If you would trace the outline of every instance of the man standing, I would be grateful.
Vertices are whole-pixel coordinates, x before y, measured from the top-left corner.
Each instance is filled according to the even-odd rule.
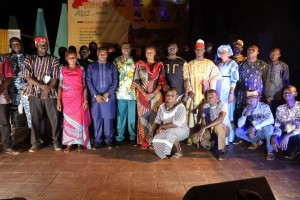
[[[167,83],[170,88],[176,88],[178,96],[181,101],[186,102],[188,98],[189,85],[189,81],[187,72],[187,70],[185,74],[183,68],[186,68],[187,62],[183,59],[182,58],[177,56],[178,48],[176,43],[174,42],[168,44],[168,56],[164,63],[165,71],[164,69],[165,74],[165,78]]]
[[[26,57],[24,61],[23,77],[26,81],[25,87],[22,94],[29,97],[29,101],[30,111],[32,121],[31,138],[31,142],[32,146],[28,152],[34,152],[39,150],[40,144],[40,120],[44,117],[44,113],[46,112],[52,128],[52,138],[55,150],[57,151],[61,150],[61,146],[59,140],[60,131],[59,130],[59,123],[57,107],[57,95],[56,86],[57,80],[59,73],[59,64],[58,59],[51,55],[47,54],[48,46],[48,38],[43,36],[35,37],[35,45],[37,49],[37,54],[30,56]]]
[[[300,139],[299,140],[300,128],[300,102],[296,101],[297,91],[296,87],[292,86],[293,85],[288,85],[283,92],[283,97],[287,103],[278,107],[276,112],[275,129],[271,139],[271,143],[274,150],[277,152],[279,147],[282,151],[287,151],[287,155],[285,155],[285,158],[292,159],[296,157],[299,153]]]
[[[136,100],[135,91],[131,90],[131,86],[134,74],[134,61],[131,56],[130,51],[131,53],[131,47],[130,43],[124,42],[121,47],[122,56],[115,58],[114,63],[118,70],[119,74],[119,85],[116,92],[117,104],[117,134],[116,138],[117,146],[124,144],[126,128],[127,127],[129,134],[130,144],[136,144]]]
[[[242,40],[238,39],[239,40],[234,41],[233,46],[233,60],[237,62],[239,64],[246,59],[248,59],[243,55],[242,54],[244,43]]]
[[[263,140],[266,140],[267,152],[268,150],[267,156],[267,160],[274,160],[275,156],[273,152],[273,149],[270,143],[271,136],[274,130],[273,123],[274,123],[274,119],[270,109],[269,105],[266,104],[259,101],[261,95],[255,90],[248,90],[246,94],[247,101],[247,105],[244,109],[241,116],[238,120],[238,128],[236,128],[236,135],[240,138],[252,143],[248,148],[252,150],[258,149],[259,145],[263,144]]]
[[[0,122],[1,128],[2,142],[4,150],[4,153],[15,155],[19,154],[19,152],[15,151],[12,146],[12,138],[10,132],[9,111],[9,103],[11,102],[7,90],[8,85],[11,83],[14,76],[13,70],[8,58],[7,58],[0,54]]]
[[[279,48],[275,48],[270,51],[269,58],[270,56],[270,61],[268,65],[268,69],[270,74],[270,99],[268,99],[274,118],[276,109],[279,105],[283,104],[283,97],[282,92],[284,88],[290,84],[289,73],[289,68],[287,64],[279,60],[280,56],[281,56],[281,52]]]
[[[243,110],[246,106],[246,94],[247,90],[256,90],[259,94],[261,96],[265,99],[269,98],[270,84],[270,75],[268,72],[268,68],[267,64],[263,61],[258,59],[259,49],[256,45],[250,45],[247,50],[247,60],[244,60],[239,66],[239,81],[237,82],[236,93],[236,106],[234,119],[236,120],[240,117]]]
[[[94,62],[88,66],[86,78],[87,85],[91,96],[92,102],[92,116],[94,124],[94,144],[93,149],[97,149],[101,147],[103,133],[104,131],[106,145],[110,149],[113,145],[113,124],[116,114],[115,95],[115,91],[117,86],[118,80],[118,74],[117,69],[111,62],[107,62],[108,52],[106,48],[100,47],[98,50],[98,61]]]
[[[22,77],[23,67],[23,63],[25,59],[26,55],[23,51],[23,47],[22,43],[20,39],[16,37],[12,37],[9,41],[10,47],[12,51],[8,54],[6,55],[10,61],[11,64],[13,69],[14,75],[14,76],[11,83],[7,88],[9,95],[11,99],[10,109],[11,123],[11,134],[14,141],[15,139],[14,137],[16,128],[19,126],[18,119],[19,112],[17,108],[21,105],[22,110],[24,108],[27,120],[28,128],[31,129],[31,118],[30,114],[28,98],[21,96],[21,93],[24,88],[24,81]]]
[[[184,68],[184,74],[188,74],[186,78],[190,80],[190,87],[189,96],[191,96],[193,100],[187,102],[188,118],[188,127],[192,128],[198,123],[202,112],[201,113],[202,106],[204,102],[204,96],[205,92],[209,89],[216,89],[217,81],[222,79],[222,76],[219,70],[213,62],[213,61],[204,58],[205,45],[203,40],[199,39],[195,45],[195,50],[196,58],[188,63]]]
[[[204,134],[209,134],[212,132],[209,129],[213,128],[213,131],[217,136],[219,154],[219,160],[226,160],[228,156],[228,151],[226,148],[226,138],[229,134],[230,133],[231,125],[229,118],[228,111],[228,104],[218,99],[218,96],[216,90],[210,89],[209,89],[206,94],[207,94],[206,99],[209,105],[203,110],[203,116],[205,119],[201,120],[201,127],[198,133],[198,135],[200,143],[204,141],[205,139]]]

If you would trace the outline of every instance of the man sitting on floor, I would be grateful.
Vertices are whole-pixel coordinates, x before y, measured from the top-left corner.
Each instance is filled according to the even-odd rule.
[[[204,107],[203,118],[201,122],[201,127],[197,135],[202,146],[210,148],[214,144],[209,144],[210,136],[211,131],[208,131],[212,128],[214,133],[217,135],[218,145],[218,150],[220,151],[219,160],[226,160],[228,156],[228,151],[226,148],[226,138],[230,132],[231,124],[228,115],[228,104],[218,99],[216,90],[210,89],[206,93],[206,97],[208,104]]]
[[[299,139],[300,127],[300,102],[296,101],[295,99],[297,95],[297,88],[291,85],[288,85],[284,90],[283,95],[284,100],[285,98],[286,104],[281,105],[277,108],[276,112],[275,129],[271,139],[271,143],[274,150],[277,152],[279,148],[288,152],[284,157],[288,159],[292,159],[296,157],[299,153],[300,137]]]
[[[267,152],[268,150],[267,156],[267,160],[274,160],[275,156],[273,152],[273,149],[270,143],[271,136],[273,132],[274,128],[272,124],[274,123],[274,119],[271,111],[269,105],[264,103],[260,102],[260,97],[259,93],[255,90],[248,90],[246,94],[247,101],[247,105],[244,109],[241,116],[238,120],[238,127],[236,130],[236,135],[241,138],[247,141],[253,143],[247,148],[254,150],[258,148],[263,142],[263,140],[266,140]]]

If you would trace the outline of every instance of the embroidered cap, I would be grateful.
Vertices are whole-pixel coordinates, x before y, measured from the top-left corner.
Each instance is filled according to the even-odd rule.
[[[49,43],[48,38],[44,36],[38,36],[40,37],[36,37],[35,40],[35,44],[37,44],[41,42]]]
[[[244,42],[242,40],[238,39],[239,40],[235,40],[233,43],[233,45],[237,44],[242,46],[243,47],[244,46]]]
[[[195,45],[195,47],[204,47],[205,45],[204,46],[204,41],[202,39],[198,39]]]

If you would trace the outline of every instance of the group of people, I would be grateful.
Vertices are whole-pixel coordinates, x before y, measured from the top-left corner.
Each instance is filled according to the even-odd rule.
[[[51,124],[52,141],[55,150],[60,151],[65,145],[64,152],[68,154],[76,144],[77,150],[101,148],[104,144],[109,148],[125,144],[126,133],[131,144],[138,145],[143,149],[152,148],[160,158],[180,158],[183,154],[180,142],[186,140],[188,145],[195,143],[211,150],[216,143],[219,154],[218,160],[226,160],[228,156],[227,144],[238,144],[245,140],[251,144],[248,149],[256,149],[265,142],[267,147],[267,160],[275,160],[274,151],[287,150],[286,158],[294,158],[299,152],[299,137],[300,117],[299,104],[296,100],[297,90],[294,86],[290,85],[288,65],[280,60],[280,48],[271,49],[269,64],[258,59],[259,49],[256,45],[250,45],[247,50],[247,56],[242,55],[244,44],[242,40],[237,40],[232,45],[220,45],[213,61],[205,57],[206,45],[200,38],[194,46],[195,58],[188,62],[177,55],[178,51],[177,43],[173,42],[169,43],[167,49],[168,55],[160,61],[156,60],[156,48],[150,45],[145,48],[145,60],[134,60],[131,55],[132,45],[125,41],[121,46],[121,55],[111,57],[107,48],[102,47],[98,48],[96,43],[88,47],[84,45],[80,48],[78,60],[76,49],[69,48],[60,53],[60,60],[48,54],[48,37],[35,37],[36,55],[27,55],[23,52],[21,39],[15,37],[10,39],[11,54],[0,55],[0,110],[2,140],[5,154],[19,154],[13,147],[14,130],[18,125],[18,107],[22,106],[26,114],[28,126],[31,130],[31,147],[28,152],[35,152],[39,150],[43,141],[41,137],[45,131],[43,120],[46,114]],[[113,134],[115,122],[117,134]],[[216,140],[211,134],[217,135]]]

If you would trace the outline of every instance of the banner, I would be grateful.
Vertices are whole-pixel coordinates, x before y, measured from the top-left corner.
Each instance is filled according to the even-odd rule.
[[[158,45],[165,44],[171,40],[182,42],[187,41],[188,27],[188,0],[68,0],[68,45],[74,45],[78,50],[81,45],[88,45],[91,41],[95,41],[98,45],[98,46],[120,44],[127,41],[134,45]]]

